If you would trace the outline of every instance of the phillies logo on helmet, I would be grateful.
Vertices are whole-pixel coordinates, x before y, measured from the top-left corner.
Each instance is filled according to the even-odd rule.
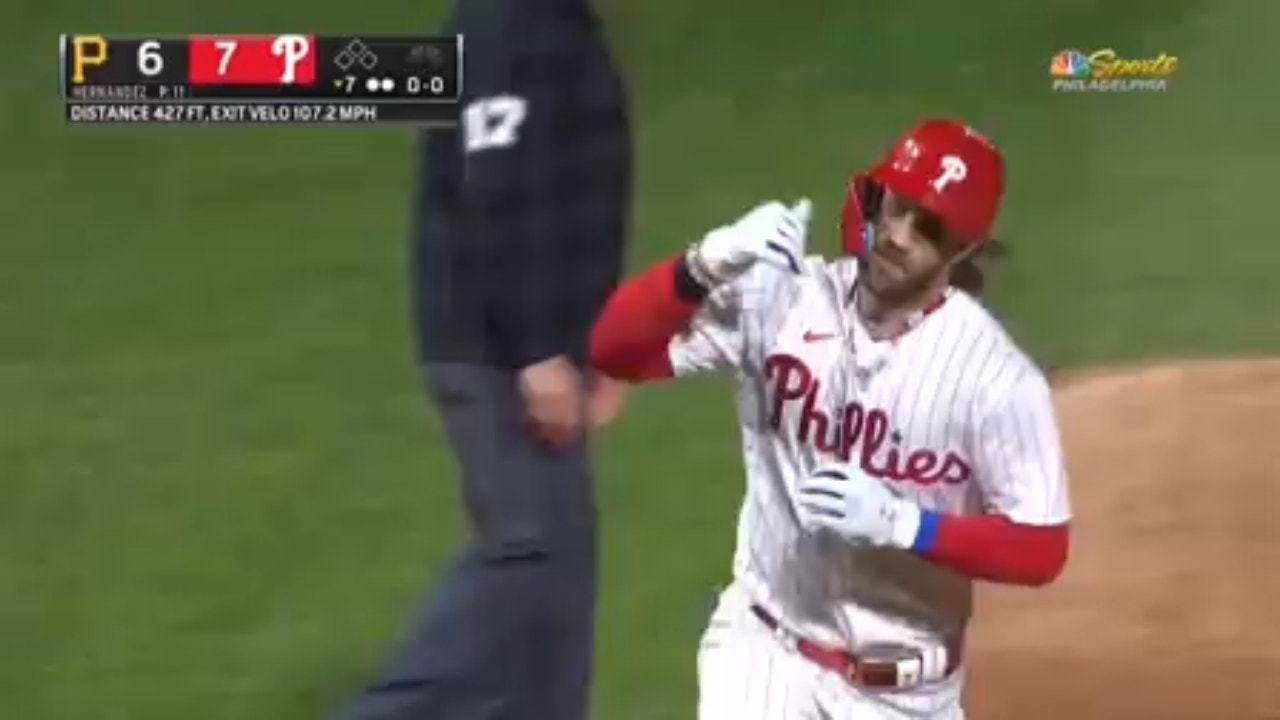
[[[940,159],[941,171],[932,184],[935,190],[940,193],[944,191],[948,185],[964,181],[968,173],[968,167],[960,157],[953,155],[945,155]]]
[[[855,174],[848,190],[841,225],[844,251],[854,254],[864,251],[865,224],[874,220],[879,193],[888,192],[939,217],[950,234],[964,243],[980,244],[989,238],[1004,191],[1004,161],[1001,153],[986,137],[964,123],[951,120],[928,120],[911,129],[893,144],[882,160],[865,172]]]

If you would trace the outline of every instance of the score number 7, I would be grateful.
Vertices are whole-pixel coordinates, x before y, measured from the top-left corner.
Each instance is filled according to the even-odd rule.
[[[214,44],[219,53],[219,57],[217,75],[226,75],[228,71],[230,63],[238,46],[238,42],[234,40],[216,40]]]

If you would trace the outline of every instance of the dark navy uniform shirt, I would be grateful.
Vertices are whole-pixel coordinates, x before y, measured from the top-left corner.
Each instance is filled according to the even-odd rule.
[[[586,0],[458,0],[444,31],[464,35],[463,93],[461,115],[457,130],[430,130],[422,137],[414,230],[414,294],[420,354],[424,362],[467,362],[517,369],[562,353],[583,362],[591,324],[621,277],[630,207],[632,156],[629,122],[622,81],[611,60],[599,22]]]

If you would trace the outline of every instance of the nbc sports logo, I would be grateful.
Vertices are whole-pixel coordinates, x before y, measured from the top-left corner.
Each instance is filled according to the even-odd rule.
[[[1167,89],[1171,78],[1177,69],[1179,58],[1162,52],[1157,56],[1141,58],[1122,57],[1115,49],[1107,48],[1088,53],[1075,50],[1064,50],[1053,56],[1050,65],[1050,73],[1053,91],[1067,92],[1159,92]]]
[[[1075,50],[1064,50],[1056,55],[1051,62],[1050,73],[1054,79],[1088,79],[1090,75],[1089,61],[1083,53]]]

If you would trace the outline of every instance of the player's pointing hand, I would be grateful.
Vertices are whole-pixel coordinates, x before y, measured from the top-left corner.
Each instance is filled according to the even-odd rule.
[[[733,223],[713,230],[692,246],[686,254],[689,270],[703,286],[710,290],[732,281],[758,262],[764,262],[789,272],[801,275],[808,229],[812,208],[809,199],[803,199],[790,207],[776,201],[760,204]]]
[[[797,502],[802,523],[808,530],[830,532],[853,544],[867,544],[911,549],[918,543],[920,534],[931,531],[923,526],[921,509],[914,503],[900,496],[886,484],[867,475],[853,464],[821,466],[799,483]]]

